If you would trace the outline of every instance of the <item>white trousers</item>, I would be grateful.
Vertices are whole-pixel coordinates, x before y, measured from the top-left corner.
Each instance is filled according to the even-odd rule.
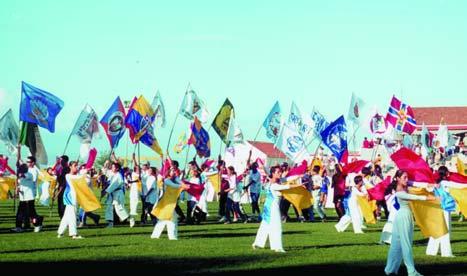
[[[178,217],[175,211],[174,212],[172,218],[172,220],[158,220],[154,228],[151,238],[160,238],[161,235],[166,225],[167,227],[167,232],[169,240],[177,240],[178,238]]]
[[[137,210],[139,199],[136,195],[136,197],[132,196],[130,196],[130,215],[132,216],[136,216],[137,214]]]
[[[426,255],[429,255],[436,256],[440,248],[442,258],[443,257],[449,257],[453,256],[452,251],[450,240],[451,222],[451,216],[450,212],[448,212],[444,211],[444,216],[447,228],[448,228],[448,232],[447,234],[436,239],[432,237],[429,238],[429,240],[426,251]]]
[[[121,204],[115,201],[114,200],[113,204],[107,204],[105,212],[105,219],[108,221],[113,221],[113,210],[114,206],[115,208],[116,213],[120,220],[121,221],[123,221],[129,217],[128,213],[124,207],[125,206]]]
[[[71,205],[66,205],[65,208],[64,214],[60,222],[60,224],[57,232],[58,232],[59,235],[63,235],[64,231],[65,233],[67,226],[69,230],[69,236],[73,236],[77,235],[77,219],[75,207]]]
[[[336,230],[339,232],[344,232],[350,224],[351,222],[353,227],[354,233],[363,233],[362,229],[362,225],[359,217],[357,216],[352,216],[352,217],[346,214],[347,215],[342,216],[338,223],[335,226]]]
[[[266,244],[268,238],[269,236],[269,241],[271,250],[279,250],[279,251],[283,250],[282,241],[282,229],[280,224],[279,227],[274,227],[274,225],[269,224],[264,221],[262,221],[259,228],[254,242],[253,245],[259,247],[264,248]]]

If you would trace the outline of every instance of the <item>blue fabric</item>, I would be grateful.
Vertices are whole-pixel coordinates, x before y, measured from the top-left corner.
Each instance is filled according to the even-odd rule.
[[[41,127],[48,129],[51,133],[55,132],[55,118],[64,106],[64,103],[61,99],[50,93],[35,87],[23,81],[22,84],[22,91],[20,107],[20,120],[25,122],[34,123]]]
[[[275,104],[265,119],[263,123],[263,126],[266,130],[266,136],[274,142],[276,142],[279,133],[281,121],[281,111],[280,106],[278,101],[277,100]]]
[[[208,132],[202,127],[201,123],[197,120],[191,124],[192,135],[191,137],[191,141],[196,149],[198,156],[202,157],[206,157],[206,158],[210,156],[210,140]]]
[[[400,209],[400,205],[398,201],[397,197],[395,197],[395,201],[394,205],[393,205],[396,210],[399,210]]]
[[[325,129],[320,133],[323,142],[331,151],[336,157],[340,162],[342,157],[347,150],[347,130],[345,121],[343,116],[341,116],[333,122]]]
[[[74,201],[71,193],[71,189],[68,182],[67,181],[66,186],[64,192],[63,201],[64,205],[74,205]]]
[[[345,214],[350,215],[349,205],[348,203],[350,198],[351,192],[349,191],[345,191],[343,202],[343,206],[345,211]]]
[[[263,207],[263,211],[261,216],[263,220],[264,220],[268,223],[270,223],[271,215],[271,206],[274,199],[274,197],[271,191],[271,190],[268,189],[266,196],[266,200],[264,205]]]
[[[117,147],[119,141],[124,134],[126,129],[125,126],[125,110],[119,96],[117,97],[100,122],[104,129],[108,138],[111,148]]]
[[[442,188],[435,188],[434,191],[435,196],[440,197],[441,197],[441,206],[443,210],[450,212],[454,212],[456,209],[456,203],[453,197]]]

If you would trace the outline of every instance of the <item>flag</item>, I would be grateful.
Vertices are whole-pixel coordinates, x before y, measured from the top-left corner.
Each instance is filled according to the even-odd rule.
[[[188,144],[193,144],[196,150],[199,157],[209,157],[210,155],[210,140],[208,132],[203,128],[201,123],[195,115],[194,121],[191,125],[191,135],[189,139]]]
[[[369,197],[371,200],[375,200],[379,201],[384,200],[385,196],[385,192],[388,187],[391,183],[391,177],[389,176],[387,176],[384,180],[374,186],[374,187],[367,190]]]
[[[79,205],[83,208],[85,212],[91,212],[101,208],[101,206],[95,195],[92,190],[91,190],[87,184],[85,176],[81,176],[83,177],[71,178],[71,183],[69,184],[73,185],[73,187],[76,193],[76,197]]]
[[[423,159],[410,149],[402,148],[390,156],[399,169],[406,171],[408,175],[409,180],[419,182],[435,183],[435,179],[430,167]]]
[[[92,148],[89,153],[88,158],[86,163],[85,168],[89,170],[90,169],[92,168],[96,159],[97,155],[97,150],[94,148]]]
[[[1,139],[5,143],[7,147],[10,152],[15,152],[16,145],[18,144],[19,134],[19,128],[15,120],[14,121],[13,113],[11,109],[10,109],[1,117],[0,122],[0,141]]]
[[[23,122],[22,124],[20,136],[19,141],[22,145],[26,145],[29,148],[31,155],[36,157],[37,163],[42,164],[47,164],[48,160],[47,153],[41,138],[39,129],[37,125],[33,123]]]
[[[438,238],[448,233],[447,228],[444,217],[443,210],[441,209],[440,200],[430,201],[426,201],[414,200],[409,202],[414,218],[422,233],[424,237],[428,238],[429,237]],[[409,193],[419,195],[427,195],[432,194],[421,188],[409,188]]]
[[[411,136],[412,135],[403,135],[403,139],[402,142],[403,146],[405,146],[407,148],[411,149],[413,146],[414,145],[413,140]]]
[[[448,129],[447,125],[443,124],[440,124],[439,127],[438,131],[433,141],[435,147],[438,148],[442,148],[446,149],[447,145],[448,147],[449,136]]]
[[[302,210],[305,209],[309,208],[313,203],[313,198],[312,200],[311,194],[305,187],[299,186],[301,187],[296,187],[291,189],[283,190],[281,190],[281,193],[285,199],[289,201],[297,210],[300,216],[301,214],[302,216]],[[286,182],[286,184],[293,184],[298,183],[295,181],[301,181],[301,178],[290,182]]]
[[[357,160],[355,161],[347,164],[343,167],[342,168],[342,173],[343,175],[347,175],[351,173],[358,173],[370,162],[366,160]]]
[[[464,176],[467,176],[464,162],[460,159],[462,158],[457,157],[457,161],[456,165],[457,169],[457,173],[458,173]]]
[[[357,196],[357,202],[360,208],[362,214],[367,224],[376,224],[375,216],[374,215],[374,211],[376,210],[376,206],[375,202],[371,202],[365,197],[367,196]]]
[[[91,143],[92,139],[99,135],[99,123],[97,115],[93,108],[87,104],[86,104],[84,108],[81,112],[77,120],[71,133],[71,135],[76,135],[79,139],[81,143]]]
[[[298,132],[306,142],[310,139],[310,134],[313,128],[313,123],[310,119],[312,118],[308,119],[306,117],[302,117],[301,113],[297,105],[293,102],[292,103],[291,108],[289,116],[288,122],[290,126],[294,126]]]
[[[182,181],[182,182],[187,185],[189,185],[189,187],[186,191],[191,195],[194,196],[198,202],[200,198],[202,193],[204,190],[204,184],[199,184],[191,183],[185,180]]]
[[[228,129],[226,138],[227,146],[231,146],[235,144],[244,143],[244,137],[242,132],[235,119],[234,112],[233,108],[231,111],[229,127]]]
[[[175,188],[168,186],[166,186],[162,197],[152,211],[151,214],[155,216],[160,220],[172,220],[173,213],[175,209],[177,202],[177,200],[181,192],[181,188]]]
[[[210,183],[211,181],[211,184],[214,189],[216,194],[219,193],[220,189],[220,182],[221,182],[220,178],[220,174],[218,173],[215,174],[209,175],[208,174],[207,178]]]
[[[467,215],[467,189],[465,188],[461,189],[455,188],[450,188],[449,190],[449,194],[453,197],[457,204],[461,213],[465,215],[466,213]]]
[[[230,119],[233,113],[232,112],[234,108],[228,98],[227,98],[212,122],[212,126],[221,139],[224,143],[228,143],[226,139],[230,121]]]
[[[463,175],[458,173],[450,172],[450,174],[448,178],[448,181],[451,181],[464,184],[467,184],[467,176]]]
[[[340,161],[344,161],[346,164],[346,156],[348,156],[347,145],[347,130],[345,121],[344,116],[340,116],[340,117],[326,127],[320,134],[323,142],[331,151],[336,157]]]
[[[159,122],[160,120],[161,127],[165,127],[166,123],[166,119],[165,108],[159,91],[157,91],[156,95],[153,100],[151,106],[154,111],[155,115],[154,123],[155,122]]]
[[[7,200],[8,198],[8,192],[10,189],[14,190],[16,183],[16,177],[0,177],[0,200]]]
[[[375,134],[380,135],[386,132],[386,131],[388,127],[388,123],[384,117],[378,113],[375,113],[375,115],[371,117],[370,122],[370,130],[372,134]]]
[[[39,126],[48,129],[51,133],[55,132],[55,118],[64,106],[64,102],[54,95],[50,93],[35,87],[23,81],[22,84],[22,91],[20,107],[20,120],[26,122],[37,124]]]
[[[291,177],[296,176],[300,176],[306,173],[307,169],[307,161],[305,160],[303,160],[301,164],[299,166],[291,168],[288,173],[286,177],[288,178]]]
[[[186,132],[184,132],[179,136],[177,144],[174,147],[174,152],[178,153],[177,154],[181,153],[187,144],[187,141]]]
[[[276,102],[269,113],[265,119],[263,123],[263,126],[266,130],[266,136],[270,139],[275,143],[278,137],[280,129],[281,121],[281,111],[280,106],[278,101],[276,101]]]
[[[414,113],[411,107],[407,104],[403,103],[394,96],[393,95],[388,112],[386,116],[386,119],[396,130],[410,134],[414,132],[416,128],[416,122]]]
[[[432,147],[432,143],[434,138],[434,134],[431,133],[427,128],[423,122],[421,134],[421,140],[422,146],[424,146],[427,150]]]
[[[195,91],[191,90],[187,92],[186,91],[179,113],[188,119],[191,120],[196,116],[197,116],[199,120],[203,123],[207,122],[209,115],[209,113],[204,103],[197,95]]]
[[[364,105],[364,101],[359,97],[357,97],[353,92],[352,94],[351,101],[348,114],[348,120],[353,122],[355,124],[359,125],[362,113],[362,109]]]
[[[53,193],[55,187],[57,183],[56,177],[49,175],[46,170],[41,170],[39,174],[38,175],[38,184],[40,184],[40,196],[39,200],[42,206],[49,206],[49,203],[50,197]]]
[[[287,123],[285,123],[282,127],[279,135],[275,145],[274,146],[279,149],[288,157],[295,162],[299,162],[304,159],[307,152],[305,148],[305,143],[303,139],[296,129],[292,126]]]
[[[329,126],[329,124],[321,113],[314,108],[313,109],[311,116],[312,119],[314,123],[314,131],[316,136],[321,137],[320,134],[321,132]]]
[[[124,134],[125,130],[125,110],[123,105],[119,97],[117,97],[111,106],[103,117],[100,122],[104,129],[109,141],[110,145],[112,149],[118,146],[119,141]]]

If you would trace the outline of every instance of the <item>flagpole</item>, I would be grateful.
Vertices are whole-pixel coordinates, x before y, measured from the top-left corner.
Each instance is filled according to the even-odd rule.
[[[65,155],[67,149],[72,136],[72,134],[71,132],[67,140],[64,150],[62,155]]]
[[[263,126],[262,124],[261,124],[255,136],[254,141],[256,141],[259,134]]]
[[[179,110],[178,110],[172,127],[170,133],[166,149],[166,153],[168,153],[168,148],[169,150],[170,143],[174,128],[180,112],[181,106],[182,108],[183,100],[181,104],[180,105],[180,106]],[[191,85],[189,82],[184,96],[185,98],[188,93],[188,90]]]
[[[184,167],[184,171],[186,170],[188,159],[190,147],[190,145],[188,145],[186,150],[186,154]]]

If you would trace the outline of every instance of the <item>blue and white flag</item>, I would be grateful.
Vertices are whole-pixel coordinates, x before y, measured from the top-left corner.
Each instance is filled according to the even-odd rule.
[[[313,109],[311,116],[312,119],[314,123],[314,131],[316,136],[320,137],[320,133],[329,126],[329,124],[321,113],[314,108]]]
[[[64,102],[54,95],[50,93],[35,87],[23,81],[22,84],[22,91],[20,107],[20,120],[26,122],[37,124],[39,126],[48,129],[52,134],[55,130],[55,118],[64,106]]]
[[[333,122],[326,128],[320,133],[323,142],[331,151],[336,157],[339,161],[343,160],[346,164],[346,160],[342,157],[348,156],[347,145],[347,129],[345,121],[344,116],[340,116],[338,119]]]
[[[280,133],[276,142],[275,147],[281,150],[286,156],[290,158],[293,162],[298,163],[305,159],[307,152],[305,146],[305,142],[300,133],[296,130],[294,126],[289,125],[288,123],[284,123],[281,129]]]
[[[104,129],[109,141],[110,145],[112,149],[118,146],[118,142],[124,134],[126,129],[125,126],[125,120],[126,116],[124,107],[121,101],[119,95],[115,100],[112,105],[105,114],[102,118],[100,122]]]
[[[266,136],[274,142],[276,142],[277,139],[279,134],[281,123],[281,111],[280,106],[278,101],[276,101],[276,102],[269,113],[265,119],[263,123],[263,126],[266,130]]]
[[[86,104],[79,116],[76,122],[72,131],[71,135],[76,135],[79,139],[81,143],[91,143],[92,139],[99,136],[99,123],[97,115],[93,108],[87,104]]]
[[[293,102],[292,103],[288,121],[289,125],[295,127],[305,141],[305,143],[308,143],[311,138],[312,135],[310,135],[314,124],[311,118],[307,118],[302,116],[300,111],[297,105]]]
[[[8,150],[12,153],[14,153],[16,149],[16,145],[18,144],[19,136],[19,128],[14,119],[12,110],[10,108],[2,117],[0,120],[0,140],[2,140],[6,145]]]
[[[234,111],[232,108],[231,112],[229,126],[226,137],[227,147],[229,147],[235,144],[243,144],[244,142],[244,137],[242,131],[239,126],[235,119]]]

